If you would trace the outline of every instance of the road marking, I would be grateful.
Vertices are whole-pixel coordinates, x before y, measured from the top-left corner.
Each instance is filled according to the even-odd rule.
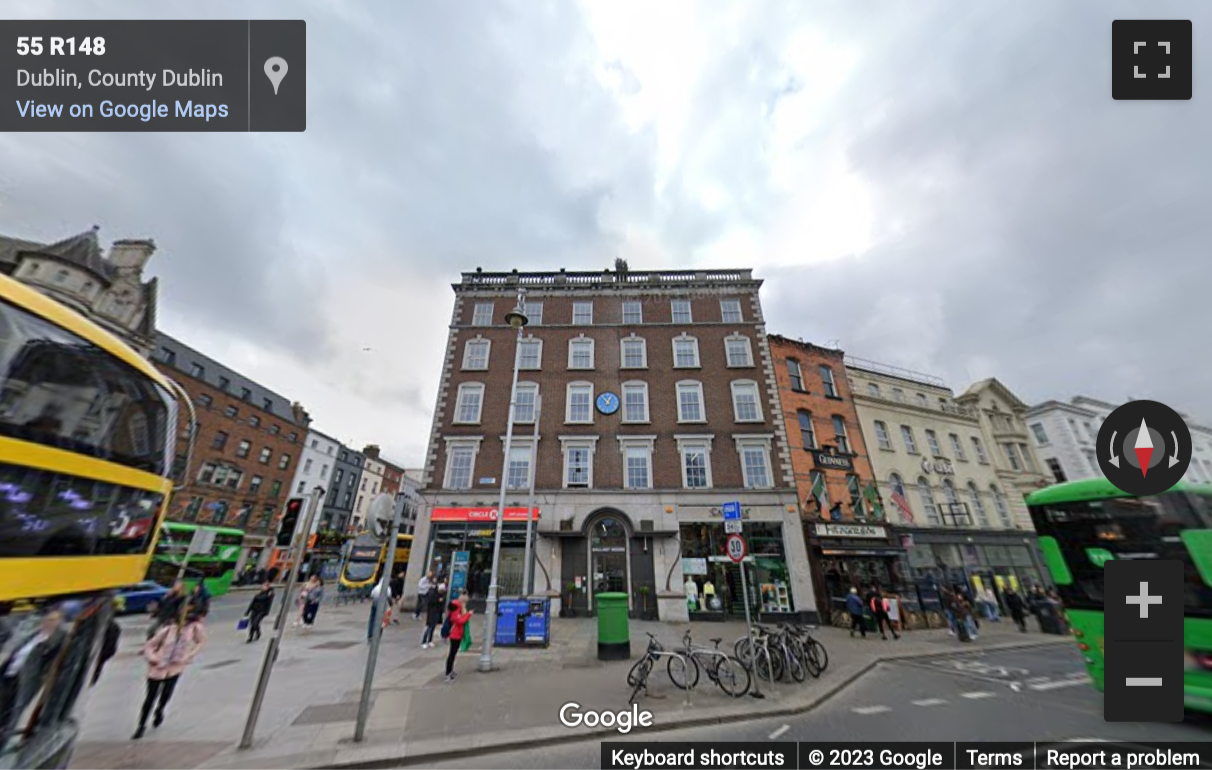
[[[1035,691],[1048,691],[1068,687],[1080,686],[1087,684],[1087,679],[1060,680],[1031,686],[1031,689]]]
[[[771,740],[775,740],[790,730],[790,726],[788,724],[784,724],[779,728],[772,732],[767,738]]]
[[[852,712],[863,715],[870,715],[887,712],[891,710],[889,707],[880,705],[881,706],[876,706],[860,707],[852,709]]]
[[[928,707],[946,704],[948,702],[944,699],[936,698],[929,698],[931,699],[916,700],[911,703],[916,706]]]
[[[1108,739],[1096,738],[1073,738],[1063,741],[1063,743],[1082,742],[1112,742]]]
[[[974,692],[969,692],[961,694],[961,697],[969,699],[982,699],[995,697],[995,693],[986,691],[976,691]]]

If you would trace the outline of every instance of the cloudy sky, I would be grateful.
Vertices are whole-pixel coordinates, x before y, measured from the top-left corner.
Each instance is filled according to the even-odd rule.
[[[1084,393],[1114,401],[1150,397],[1211,420],[1212,242],[1212,4],[1185,2],[937,2],[650,0],[472,2],[317,0],[309,2],[7,2],[0,13],[11,18],[248,18],[307,19],[309,130],[303,134],[0,134],[0,233],[51,241],[99,224],[104,238],[153,237],[160,247],[152,268],[162,279],[162,328],[309,408],[319,428],[351,444],[378,443],[399,463],[419,464],[429,429],[452,293],[460,269],[603,269],[620,255],[634,268],[754,266],[762,278],[770,330],[945,377],[958,392],[979,378],[996,375],[1029,402]],[[1194,18],[1195,94],[1190,102],[1115,102],[1110,97],[1110,22],[1117,18]]]

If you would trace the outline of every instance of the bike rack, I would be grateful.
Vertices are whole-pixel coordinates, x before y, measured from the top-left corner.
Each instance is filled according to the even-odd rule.
[[[646,653],[656,658],[665,657],[675,657],[681,660],[684,672],[688,672],[688,667],[685,656],[677,652],[661,650],[662,651],[654,651]],[[692,687],[685,687],[685,705],[690,706],[691,702],[690,691]],[[645,686],[645,691],[648,689]]]

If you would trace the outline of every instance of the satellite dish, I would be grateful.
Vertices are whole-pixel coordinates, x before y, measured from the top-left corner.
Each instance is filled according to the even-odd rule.
[[[390,494],[380,493],[371,501],[368,514],[370,530],[379,541],[387,538],[394,516],[394,499]]]

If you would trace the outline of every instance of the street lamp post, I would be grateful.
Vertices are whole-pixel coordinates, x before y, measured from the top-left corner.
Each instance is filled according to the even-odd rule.
[[[484,625],[484,640],[477,670],[484,672],[492,671],[493,666],[493,648],[499,593],[499,570],[505,508],[509,477],[509,463],[514,423],[514,410],[516,406],[521,347],[524,328],[529,321],[525,313],[525,291],[519,288],[516,307],[504,317],[511,327],[517,330],[513,371],[504,448],[504,458],[495,526],[495,536],[490,581]]]

